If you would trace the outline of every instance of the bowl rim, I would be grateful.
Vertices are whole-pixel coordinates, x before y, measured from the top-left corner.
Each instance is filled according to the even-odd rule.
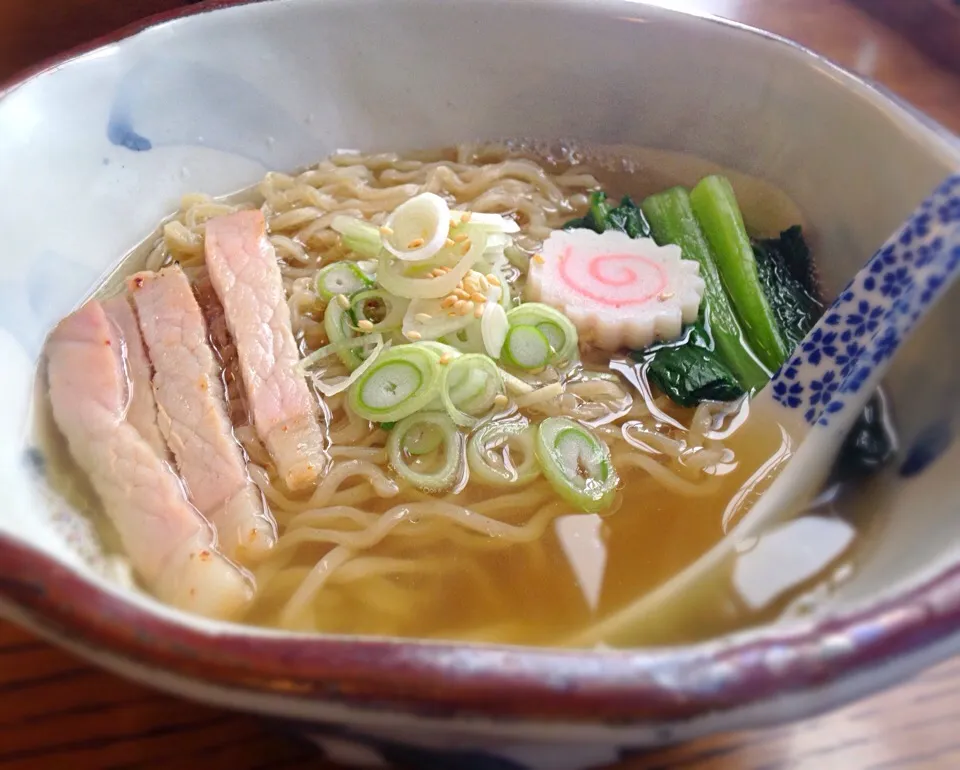
[[[378,638],[265,634],[236,626],[217,634],[150,610],[72,569],[51,555],[5,533],[0,533],[0,605],[42,633],[139,665],[248,694],[268,694],[376,709],[392,708],[432,719],[470,716],[616,724],[665,723],[740,709],[770,699],[836,686],[881,666],[939,649],[960,631],[960,560],[919,584],[876,603],[781,629],[748,631],[685,647],[591,651]],[[631,5],[738,29],[812,58],[888,110],[909,127],[944,145],[960,147],[953,134],[885,89],[871,84],[797,43],[742,23],[646,0],[628,0]],[[227,8],[276,0],[208,0],[150,16],[35,64],[0,83],[0,99],[38,77],[80,57],[166,22]]]

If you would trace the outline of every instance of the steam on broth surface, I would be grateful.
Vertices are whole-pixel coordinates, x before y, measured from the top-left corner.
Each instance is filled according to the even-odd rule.
[[[170,447],[156,462],[183,479],[199,479],[183,491],[198,510],[196,485],[210,483],[208,518],[220,535],[182,556],[186,565],[233,542],[223,562],[236,565],[247,587],[235,613],[192,603],[209,580],[204,573],[172,588],[165,562],[146,577],[128,543],[140,537],[136,522],[110,515],[109,482],[84,466],[76,444],[90,439],[56,410],[62,360],[85,330],[68,318],[51,338],[46,376],[54,406],[41,427],[56,482],[101,523],[106,543],[132,554],[135,572],[160,597],[196,611],[294,630],[551,645],[565,643],[691,564],[730,529],[790,455],[791,437],[783,425],[739,427],[750,406],[741,384],[771,369],[744,339],[745,358],[725,365],[721,308],[704,322],[704,304],[729,301],[699,265],[658,232],[658,194],[675,185],[692,187],[699,212],[699,179],[720,169],[686,156],[627,148],[577,150],[515,145],[468,145],[429,154],[338,154],[297,175],[269,173],[259,186],[224,201],[191,194],[155,238],[130,256],[97,295],[130,293],[151,358],[160,427]],[[165,368],[163,335],[151,327],[138,292],[146,282],[176,298],[181,274],[192,287],[199,313],[190,304],[168,324],[201,319],[214,357],[201,372],[196,409],[217,419],[170,418],[159,379]],[[821,572],[815,567],[763,603],[738,600],[733,584],[721,580],[716,610],[696,629],[672,625],[666,616],[631,641],[679,641],[758,621],[782,608]],[[802,220],[789,198],[761,181],[728,173],[752,238],[772,237]],[[223,425],[240,445],[245,476],[221,493],[223,473],[188,467],[190,440],[223,439]],[[281,304],[268,298],[273,256],[255,282],[244,278],[267,243],[276,251]],[[134,340],[121,336],[128,399],[117,421],[129,424],[138,384],[130,372]],[[568,268],[592,249],[580,277],[566,283],[549,273],[555,259]],[[440,295],[419,285],[453,274],[464,265],[463,276]],[[674,356],[698,356],[699,368],[658,355],[663,341]],[[288,471],[290,441],[303,453],[298,474]],[[267,334],[272,361],[255,358],[260,334]],[[302,381],[312,402],[289,412]],[[295,341],[292,364],[283,369],[285,333]],[[264,499],[238,498],[248,478]],[[403,405],[439,383],[412,414]],[[98,328],[108,336],[119,331],[109,312]],[[266,234],[256,242],[257,210],[264,215]],[[613,297],[589,298],[591,280]],[[263,527],[264,515],[276,521],[276,541]],[[630,229],[648,226],[640,208],[652,216],[653,234]],[[699,327],[709,339],[702,347],[693,339]],[[244,320],[252,306],[270,312]],[[420,258],[433,237],[439,250]],[[70,441],[67,453],[55,422]],[[92,490],[80,470],[94,476]]]

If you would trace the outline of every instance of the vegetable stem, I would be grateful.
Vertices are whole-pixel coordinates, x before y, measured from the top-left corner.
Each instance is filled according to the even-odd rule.
[[[714,255],[694,214],[688,193],[683,187],[675,187],[644,199],[641,208],[650,225],[654,239],[661,245],[674,244],[680,247],[684,258],[696,260],[700,265],[700,274],[705,283],[704,301],[701,310],[702,317],[708,322],[717,353],[735,376],[744,390],[754,391],[764,387],[770,375],[746,347],[744,334],[723,285]]]
[[[731,184],[724,176],[710,176],[703,179],[690,194],[692,208],[716,257],[720,275],[746,333],[748,341],[764,365],[772,371],[777,369],[787,357],[788,352],[758,278],[755,258]]]

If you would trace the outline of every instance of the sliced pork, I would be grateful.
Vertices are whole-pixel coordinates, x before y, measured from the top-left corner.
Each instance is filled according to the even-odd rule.
[[[244,390],[240,372],[240,366],[235,344],[230,336],[222,306],[210,281],[206,272],[193,280],[193,289],[209,332],[209,340],[222,369],[222,380],[225,385],[228,417],[235,428],[252,425],[252,419]]]
[[[153,366],[153,386],[160,417],[160,427],[173,453],[191,501],[216,527],[223,552],[233,559],[262,555],[276,543],[276,526],[264,507],[260,492],[247,476],[245,460],[229,421],[219,365],[208,341],[208,331],[190,283],[179,267],[172,266],[155,273],[139,273],[128,280],[144,340]]]
[[[121,336],[99,302],[92,301],[60,323],[47,343],[48,378],[53,417],[67,440],[72,456],[90,479],[122,541],[123,547],[138,574],[159,598],[181,608],[216,618],[237,617],[253,598],[253,586],[249,576],[215,550],[216,533],[184,496],[180,480],[127,418],[129,390]]]
[[[224,308],[227,324],[238,351],[241,373],[256,429],[277,466],[278,473],[290,489],[297,490],[311,486],[325,466],[325,440],[317,418],[317,406],[304,377],[295,367],[300,356],[294,339],[281,275],[274,250],[265,233],[265,222],[261,211],[240,211],[210,220],[206,226],[205,253],[211,281]]]
[[[114,323],[123,341],[124,359],[128,384],[130,389],[126,419],[140,434],[156,453],[158,457],[167,458],[168,452],[166,442],[159,428],[157,420],[157,409],[152,387],[152,369],[144,347],[137,319],[129,298],[125,295],[119,295],[103,302],[102,306],[110,321]]]

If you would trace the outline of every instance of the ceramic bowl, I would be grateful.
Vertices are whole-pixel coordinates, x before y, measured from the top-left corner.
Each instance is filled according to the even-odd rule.
[[[110,670],[185,696],[295,722],[340,760],[490,768],[578,768],[608,762],[644,747],[811,714],[890,684],[960,649],[960,444],[950,442],[960,414],[960,306],[956,292],[928,319],[895,364],[887,385],[902,440],[897,462],[852,501],[867,521],[857,569],[824,596],[810,615],[789,616],[770,626],[690,646],[630,651],[567,651],[334,637],[309,638],[199,620],[176,612],[118,581],[83,522],[46,485],[30,429],[32,375],[45,333],[190,190],[226,193],[258,180],[265,170],[305,165],[338,148],[413,148],[495,137],[570,138],[686,151],[771,181],[791,195],[811,224],[826,292],[833,295],[916,204],[960,163],[957,140],[884,94],[796,45],[740,26],[627,0],[278,0],[271,2],[201,6],[138,26],[8,84],[0,99],[0,228],[5,236],[0,275],[0,490],[0,613]]]

